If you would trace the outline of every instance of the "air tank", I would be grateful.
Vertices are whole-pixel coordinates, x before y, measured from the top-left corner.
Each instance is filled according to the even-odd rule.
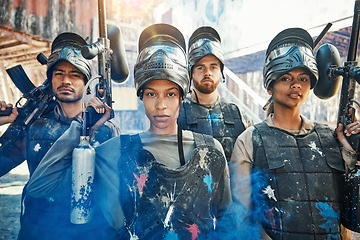
[[[81,136],[80,142],[78,146],[73,150],[72,161],[72,183],[71,206],[71,222],[74,224],[82,224],[87,223],[91,220],[92,216],[93,194],[93,184],[95,169],[95,152],[94,148],[90,145],[88,136]]]

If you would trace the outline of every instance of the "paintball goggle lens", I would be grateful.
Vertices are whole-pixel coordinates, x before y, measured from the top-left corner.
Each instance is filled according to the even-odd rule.
[[[75,49],[70,46],[67,46],[64,48],[55,49],[51,54],[49,58],[55,58],[56,63],[57,62],[61,60],[66,60],[73,64],[78,62],[80,59],[80,58],[85,60],[82,55],[80,49]],[[52,61],[48,62],[51,63],[52,63]]]
[[[292,44],[290,45],[284,45],[279,47],[275,49],[269,53],[266,59],[265,64],[267,64],[274,59],[281,56],[285,55],[294,49],[296,49],[296,48],[301,52],[303,52],[311,56],[313,56],[313,53],[311,49],[307,47],[300,45],[296,45]]]
[[[192,44],[191,45],[189,48],[189,52],[190,52],[195,49],[201,47],[203,45],[208,43],[211,46],[215,47],[219,49],[221,49],[221,46],[219,42],[210,40],[206,38],[201,38],[203,39],[200,39],[196,41]]]
[[[181,49],[180,47],[174,44],[164,43],[160,43],[162,44],[152,45],[143,49],[140,53],[137,60],[138,63],[148,59],[155,53],[158,51],[162,51],[166,53],[166,54],[172,61],[184,66],[186,66],[186,62],[187,63],[185,54]]]

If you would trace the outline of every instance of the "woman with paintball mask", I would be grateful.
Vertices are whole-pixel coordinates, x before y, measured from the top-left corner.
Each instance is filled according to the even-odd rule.
[[[300,114],[300,108],[308,97],[310,89],[314,88],[318,78],[317,64],[313,54],[314,43],[312,38],[307,31],[299,28],[290,28],[279,33],[270,43],[266,52],[263,85],[271,97],[267,106],[268,116],[264,121],[248,129],[237,139],[231,161],[231,180],[234,197],[248,208],[250,217],[254,214],[260,212],[256,217],[259,219],[265,232],[264,239],[341,239],[342,230],[340,220],[340,206],[343,196],[342,191],[345,170],[356,161],[356,154],[344,136],[360,133],[360,124],[356,122],[347,125],[344,132],[342,124],[337,127],[335,138],[332,130],[327,125],[313,122]],[[260,179],[266,180],[260,183]]]

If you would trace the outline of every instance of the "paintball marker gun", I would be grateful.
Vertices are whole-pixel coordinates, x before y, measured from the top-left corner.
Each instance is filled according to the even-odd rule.
[[[344,127],[354,121],[355,111],[353,103],[360,104],[354,97],[356,82],[360,84],[360,69],[357,65],[356,58],[358,45],[360,21],[360,0],[356,0],[355,4],[351,35],[350,40],[347,59],[343,67],[340,67],[340,56],[338,51],[333,45],[325,44],[319,48],[316,56],[319,72],[319,79],[317,84],[314,89],[315,95],[322,99],[326,99],[335,95],[339,87],[340,75],[343,79],[338,114],[338,124],[342,123]],[[360,232],[360,207],[359,209],[360,193],[359,189],[360,183],[360,165],[356,164],[355,168],[347,173],[345,177],[344,194],[344,203],[341,212],[341,223],[347,228],[353,231]],[[346,138],[354,150],[359,154],[359,133]]]
[[[124,82],[127,78],[129,74],[128,64],[127,63],[125,50],[120,29],[115,26],[110,26],[107,33],[105,5],[105,1],[100,0],[98,1],[99,17],[99,37],[98,41],[87,46],[83,46],[81,50],[82,55],[87,59],[92,59],[96,56],[98,56],[98,65],[99,81],[95,88],[95,94],[101,101],[111,107],[113,102],[112,100],[111,79],[118,83]],[[95,124],[103,114],[99,114],[91,107],[87,109],[88,114],[86,114],[86,123],[89,127]],[[113,119],[114,115],[113,110],[110,117]]]
[[[99,37],[98,41],[82,48],[81,52],[85,59],[92,59],[98,55],[98,71],[99,75],[90,80],[85,87],[85,90],[94,79],[100,79],[95,88],[97,97],[111,108],[112,104],[111,79],[118,83],[124,82],[128,78],[129,71],[125,55],[125,49],[121,37],[121,31],[115,26],[109,28],[109,34],[107,34],[105,0],[98,0],[99,22]],[[83,95],[82,133],[80,139],[80,144],[73,150],[72,161],[72,184],[71,207],[71,212],[70,221],[75,224],[83,224],[89,222],[92,217],[92,207],[93,195],[92,190],[95,167],[95,151],[89,143],[88,130],[92,126],[100,119],[103,114],[99,114],[91,107],[84,109],[84,93]],[[112,109],[110,117],[114,118],[114,113]]]
[[[19,99],[15,105],[18,109],[19,114],[13,123],[12,122],[4,133],[0,138],[0,151],[4,150],[6,145],[22,137],[25,131],[31,123],[32,123],[44,113],[49,108],[54,106],[55,101],[51,92],[49,88],[49,84],[47,80],[39,87],[35,87],[34,85],[28,77],[21,65],[16,66],[6,70],[11,79],[19,90],[23,93],[23,96]],[[11,114],[12,108],[8,108],[4,111],[0,111],[1,116],[7,116]]]

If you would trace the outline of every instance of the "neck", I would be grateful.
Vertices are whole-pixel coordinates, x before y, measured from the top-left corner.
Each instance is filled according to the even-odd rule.
[[[150,133],[158,135],[176,135],[177,133],[177,125],[175,122],[175,125],[171,126],[167,127],[169,128],[162,129],[158,128],[155,126],[151,124],[149,130]]]
[[[302,121],[300,115],[300,108],[294,109],[296,110],[288,109],[276,108],[276,106],[274,106],[274,113],[272,118],[274,125],[274,126],[285,129],[290,130],[300,130],[302,123]]]
[[[218,90],[213,91],[212,93],[206,94],[200,92],[194,88],[192,94],[191,92],[192,98],[192,99],[196,101],[197,100],[199,104],[206,105],[211,105],[215,103],[218,99],[219,95],[217,91]]]
[[[80,101],[70,103],[60,102],[58,101],[59,104],[62,109],[62,110],[64,114],[67,118],[73,118],[80,114],[82,110],[82,102]]]

